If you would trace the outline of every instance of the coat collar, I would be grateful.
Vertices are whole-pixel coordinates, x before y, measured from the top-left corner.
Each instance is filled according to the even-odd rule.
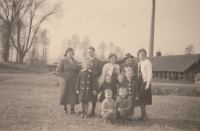
[[[74,70],[77,70],[78,65],[77,65],[75,60],[72,58],[73,63],[70,62],[69,58],[66,57],[65,60],[68,66],[69,67]]]

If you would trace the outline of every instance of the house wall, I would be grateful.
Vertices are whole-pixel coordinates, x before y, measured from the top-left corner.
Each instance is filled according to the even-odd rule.
[[[195,75],[198,73],[200,73],[200,61],[198,62],[193,65],[188,69],[185,71],[185,75],[186,81],[194,81]]]

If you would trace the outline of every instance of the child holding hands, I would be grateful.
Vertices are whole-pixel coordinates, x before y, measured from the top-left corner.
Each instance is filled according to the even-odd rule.
[[[114,104],[115,102],[112,98],[112,91],[110,89],[106,89],[105,92],[105,98],[103,102],[102,103],[102,113],[101,113],[104,119],[104,123],[111,123],[111,119],[113,118],[115,113],[113,112],[115,112],[114,109]]]
[[[86,117],[87,119],[88,103],[88,102],[92,100],[92,95],[96,95],[96,89],[94,89],[95,85],[94,87],[94,78],[90,69],[89,70],[90,66],[90,61],[88,60],[84,60],[82,63],[83,70],[79,73],[76,85],[76,93],[78,94],[78,98],[81,105],[82,111],[81,116],[82,118]]]

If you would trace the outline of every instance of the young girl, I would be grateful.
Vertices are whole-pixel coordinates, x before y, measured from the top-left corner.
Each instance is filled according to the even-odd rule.
[[[104,119],[104,123],[111,123],[112,116],[113,118],[115,113],[114,108],[114,104],[115,102],[112,98],[112,91],[110,89],[106,89],[105,92],[105,98],[103,102],[102,103],[102,113],[101,113]]]
[[[124,75],[123,74],[119,74],[117,80],[118,78],[118,82],[120,82],[116,84],[117,92],[117,96],[119,94],[119,90],[121,87],[125,87],[126,85],[125,81],[124,80]]]
[[[119,90],[119,97],[118,95],[117,99],[115,103],[116,115],[117,120],[121,120],[121,124],[123,125],[124,124],[124,120],[127,119],[128,115],[130,114],[131,104],[131,100],[128,96],[127,93],[127,89],[125,87],[121,87]]]
[[[94,78],[90,69],[88,68],[90,68],[90,64],[89,60],[86,60],[82,62],[82,64],[83,70],[79,73],[76,86],[76,93],[77,93],[79,97],[79,101],[81,105],[82,111],[81,116],[82,118],[86,117],[87,119],[88,103],[88,102],[92,100],[92,95],[96,95],[96,92],[94,88]]]
[[[101,93],[101,96],[99,98],[99,102],[101,102],[102,103],[105,98],[105,90],[107,89],[111,89],[113,96],[112,97],[115,101],[116,92],[116,88],[115,87],[111,82],[112,79],[111,76],[107,75],[106,78],[105,82],[100,86],[97,92],[98,94]]]
[[[134,107],[137,107],[138,95],[139,97],[138,90],[138,84],[136,80],[135,78],[134,80],[134,74],[132,70],[131,70],[127,72],[127,78],[126,85],[128,93],[128,96],[131,100],[131,106],[130,115],[130,119],[133,120],[134,112]]]

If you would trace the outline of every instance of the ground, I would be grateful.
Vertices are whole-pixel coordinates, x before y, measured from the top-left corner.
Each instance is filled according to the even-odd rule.
[[[102,118],[98,117],[87,119],[76,116],[69,115],[64,115],[62,106],[59,106],[59,88],[58,83],[59,79],[55,76],[49,75],[34,74],[26,73],[21,73],[1,73],[0,76],[0,121],[0,131],[49,131],[49,130],[56,131],[113,131],[111,130],[120,131],[139,131],[143,130],[152,131],[150,130],[159,131],[167,131],[172,130],[177,131],[196,130],[200,130],[200,97],[174,96],[163,96],[153,95],[153,105],[147,107],[147,111],[150,121],[148,122],[137,122],[139,121],[128,122],[124,127],[120,126],[116,123],[112,124],[104,124]],[[139,108],[135,108],[135,118],[139,117],[140,113]],[[100,113],[100,104],[98,103],[96,112],[98,116]],[[76,111],[78,111],[79,106],[76,106]]]

